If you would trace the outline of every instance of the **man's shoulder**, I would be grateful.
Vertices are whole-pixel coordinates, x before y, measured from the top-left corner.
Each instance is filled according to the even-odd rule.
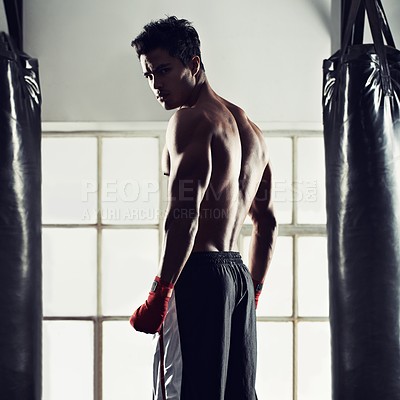
[[[182,108],[184,109],[177,110],[170,119],[168,125],[166,134],[167,146],[170,147],[174,147],[179,153],[191,143],[203,144],[208,146],[211,140],[214,128],[212,121],[208,118],[206,113],[202,110],[191,108]]]
[[[206,108],[198,107],[193,107],[191,108],[183,108],[176,111],[171,117],[169,121],[169,125],[176,126],[196,126],[199,124],[211,124],[212,122],[209,115],[211,113]]]
[[[179,136],[184,135],[188,135],[192,136],[198,133],[203,137],[207,136],[207,133],[212,133],[215,126],[214,122],[207,111],[207,110],[199,108],[183,108],[176,111],[171,117],[168,123],[167,134],[177,135]]]
[[[223,105],[234,115],[235,119],[243,120],[247,120],[249,118],[244,110],[244,109],[237,105],[221,97],[222,98],[220,98]]]

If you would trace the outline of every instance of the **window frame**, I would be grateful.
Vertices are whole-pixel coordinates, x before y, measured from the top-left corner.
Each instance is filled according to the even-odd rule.
[[[166,122],[147,123],[43,123],[42,138],[73,138],[94,137],[97,141],[97,208],[101,211],[102,199],[102,161],[103,139],[114,138],[145,138],[150,137],[158,139],[160,161],[165,142]],[[97,233],[97,306],[96,315],[90,316],[44,316],[43,321],[91,321],[93,325],[94,357],[93,361],[94,379],[94,400],[102,400],[103,396],[102,383],[103,367],[102,360],[103,322],[116,321],[127,321],[128,315],[111,316],[103,315],[101,307],[102,285],[102,232],[107,229],[158,229],[160,245],[163,237],[162,219],[156,224],[103,224],[101,220],[101,213],[98,212],[96,224],[42,224],[42,227],[48,229],[55,228],[76,229],[95,228]],[[303,237],[326,237],[326,224],[304,224],[298,223],[298,214],[296,202],[292,200],[292,223],[279,224],[279,236],[288,236],[292,238],[293,253],[292,268],[293,277],[292,298],[292,315],[283,317],[267,316],[257,316],[257,322],[286,322],[292,324],[293,384],[293,400],[297,400],[298,376],[298,327],[301,322],[329,322],[329,317],[314,316],[300,316],[298,310],[298,238]],[[259,124],[266,138],[289,138],[292,142],[292,195],[294,200],[295,184],[298,180],[298,141],[302,138],[315,137],[322,138],[322,129],[311,124],[303,124],[303,129],[282,129],[271,124],[264,124]],[[164,215],[166,206],[167,180],[160,171],[159,177],[160,199],[160,216]],[[244,237],[251,236],[252,226],[247,224],[242,227],[239,240],[239,250],[242,251]],[[159,256],[161,250],[159,246]]]

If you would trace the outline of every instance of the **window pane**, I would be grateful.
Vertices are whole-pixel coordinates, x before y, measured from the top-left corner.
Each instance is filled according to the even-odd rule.
[[[319,138],[302,138],[298,140],[298,171],[297,184],[294,201],[296,202],[298,209],[298,223],[317,223],[322,224],[326,223],[325,196],[325,175],[324,150],[323,137]]]
[[[298,324],[298,343],[299,347],[298,354],[298,400],[318,400],[331,398],[331,367],[330,344],[330,334],[329,323],[309,323],[303,322]]]
[[[159,172],[160,164],[159,157],[158,138],[115,138],[103,140],[102,200],[102,222],[109,224],[145,224],[158,223],[159,217]]]
[[[158,271],[158,231],[145,229],[129,230],[117,230],[107,229],[103,231],[103,247],[102,252],[103,256],[102,267],[102,289],[103,293],[102,302],[103,315],[130,315],[140,305],[146,300],[153,280]]]
[[[292,379],[293,363],[292,358],[293,354],[292,325],[291,323],[273,323],[257,322],[258,342],[258,353],[257,376],[256,384],[257,394],[259,399],[279,400],[292,400],[292,390],[293,392]]]
[[[272,197],[277,217],[279,223],[292,223],[292,149],[292,139],[286,138],[270,138],[266,137],[266,142],[269,149],[273,175],[273,192]]]
[[[74,316],[95,315],[97,302],[97,245],[95,229],[63,229],[49,228],[43,230],[43,300],[44,316]]]
[[[152,370],[154,349],[155,345],[153,341],[152,335],[147,335],[134,331],[128,321],[108,322],[103,323],[103,400],[128,399],[150,399],[152,394]]]
[[[300,237],[298,240],[298,289],[299,297],[298,301],[299,315],[304,316],[329,316],[329,310],[328,273],[327,250],[326,237]]]
[[[92,322],[83,321],[44,321],[43,326],[43,399],[46,400],[88,400],[93,399],[93,327]]]
[[[259,301],[257,311],[258,316],[288,316],[292,315],[292,295],[293,281],[292,277],[293,253],[293,242],[291,237],[287,237],[279,236],[276,245],[272,261],[265,280],[264,288]],[[248,265],[249,248],[251,238],[247,236],[243,238],[243,246],[242,253],[245,264]]]
[[[82,224],[95,222],[97,218],[97,144],[96,138],[43,138],[42,145],[42,193],[43,223],[77,223]]]

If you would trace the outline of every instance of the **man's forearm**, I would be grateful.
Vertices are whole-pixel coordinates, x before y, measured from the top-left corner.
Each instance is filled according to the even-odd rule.
[[[165,224],[164,238],[163,243],[162,252],[160,260],[160,267],[158,275],[165,281],[175,283],[193,248],[195,238],[198,226],[198,220],[197,215],[188,216],[190,214],[184,211],[187,216],[179,218],[175,218],[167,216]],[[174,209],[169,214],[173,216]],[[182,208],[179,212],[183,212]]]
[[[253,279],[260,282],[264,281],[268,268],[271,262],[277,235],[277,230],[276,223],[275,223],[262,226],[256,225],[253,228],[249,252],[249,269]]]

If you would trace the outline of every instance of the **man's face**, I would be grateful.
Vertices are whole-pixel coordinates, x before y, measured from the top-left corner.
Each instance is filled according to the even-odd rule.
[[[140,56],[140,61],[144,75],[148,81],[149,85],[160,104],[167,110],[174,109],[186,105],[195,83],[195,77],[189,67],[185,67],[178,58],[170,56],[167,50],[159,48]]]

